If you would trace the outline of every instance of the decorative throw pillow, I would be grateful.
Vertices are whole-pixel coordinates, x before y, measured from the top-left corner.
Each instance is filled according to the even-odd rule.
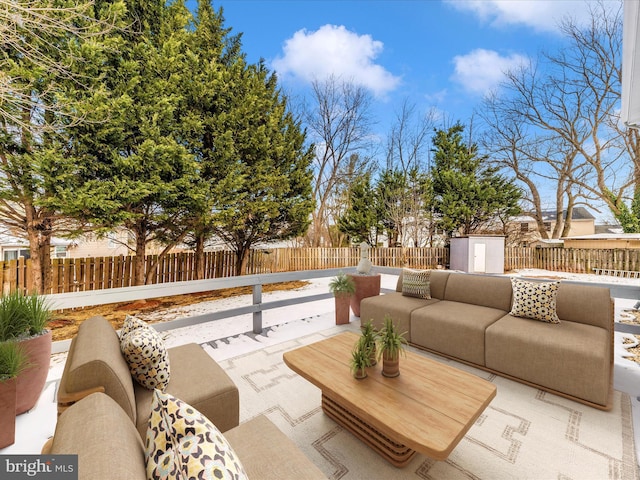
[[[155,390],[153,395],[152,408],[145,444],[145,455],[147,478],[159,480],[170,479],[234,479],[238,480],[247,478],[245,471],[234,451],[220,431],[202,414],[186,403],[168,394]]]
[[[406,268],[403,269],[402,288],[402,295],[426,299],[431,299],[430,290],[430,278],[431,270],[417,270]]]
[[[550,282],[541,282],[527,281],[512,277],[513,298],[512,307],[510,314],[515,316],[534,319],[550,323],[560,323],[556,310],[556,300],[559,283],[558,281]]]
[[[125,323],[121,334],[120,347],[129,367],[130,372],[137,382],[146,388],[164,390],[168,385],[170,378],[169,356],[163,340],[155,329],[140,320],[130,317],[130,321]]]
[[[128,334],[135,330],[139,328],[150,328],[148,324],[142,320],[139,319],[134,316],[130,315],[126,315],[122,328],[120,332],[120,337],[121,339]]]

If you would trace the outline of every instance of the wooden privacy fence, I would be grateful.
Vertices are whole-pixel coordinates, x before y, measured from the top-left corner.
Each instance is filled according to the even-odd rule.
[[[581,273],[593,273],[596,268],[602,271],[640,271],[640,249],[505,248],[505,271],[530,268]],[[63,293],[133,286],[133,256],[52,259],[52,288],[50,293]],[[247,274],[254,274],[352,267],[357,265],[360,259],[360,248],[277,248],[273,249],[251,250],[247,265]],[[433,268],[449,265],[449,250],[445,248],[374,248],[369,251],[373,265],[392,267]],[[177,253],[167,255],[158,261],[157,256],[145,256],[145,272],[152,269],[149,284],[156,284],[192,280],[196,280],[196,263],[194,253]],[[21,259],[0,262],[2,289],[4,293],[18,289],[29,292],[32,288],[31,261]],[[235,274],[236,257],[232,251],[214,251],[205,253],[204,279],[231,277]]]

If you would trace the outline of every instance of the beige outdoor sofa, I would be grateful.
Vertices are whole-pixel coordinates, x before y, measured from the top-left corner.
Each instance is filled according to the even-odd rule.
[[[94,393],[72,405],[59,416],[54,436],[42,449],[42,453],[54,455],[71,454],[78,455],[78,480],[145,480],[147,477],[143,442],[130,418],[118,404],[106,394]],[[327,479],[324,475],[273,423],[263,416],[259,416],[223,433],[226,439],[233,449],[250,479],[272,480]]]
[[[119,335],[105,318],[98,316],[84,321],[71,344],[58,391],[58,419],[54,436],[43,448],[43,453],[56,454],[78,454],[80,480],[146,479],[144,443],[147,434],[153,393],[133,380],[125,359],[121,353]],[[264,479],[324,479],[322,472],[266,417],[260,416],[239,425],[239,393],[236,385],[220,366],[196,343],[168,349],[170,368],[170,380],[165,392],[189,404],[203,414],[222,432],[240,460],[249,478]]]
[[[602,409],[611,409],[613,374],[613,304],[608,288],[560,282],[557,297],[557,314],[560,320],[558,324],[511,316],[512,288],[510,277],[459,273],[433,269],[430,276],[431,300],[402,295],[402,275],[399,276],[396,292],[363,299],[361,305],[361,322],[372,320],[375,327],[381,327],[387,313],[412,345],[581,402]]]
[[[69,406],[93,392],[104,392],[116,401],[136,426],[142,438],[146,436],[147,424],[151,411],[152,391],[141,386],[132,377],[125,359],[121,352],[118,334],[104,317],[96,316],[83,322],[71,343],[57,395],[58,411],[62,412]],[[239,424],[239,393],[236,385],[218,364],[197,344],[192,343],[168,349],[171,374],[169,383],[165,391],[191,405],[212,421],[220,431],[224,432]]]

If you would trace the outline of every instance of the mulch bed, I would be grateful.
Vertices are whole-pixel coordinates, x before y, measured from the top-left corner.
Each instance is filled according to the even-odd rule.
[[[135,315],[140,313],[159,312],[172,308],[242,295],[252,294],[252,287],[238,287],[233,288],[173,296],[169,296],[131,302],[116,303],[54,312],[53,317],[48,327],[52,330],[53,341],[70,339],[76,334],[79,326],[83,321],[97,315],[104,316],[116,329],[120,329],[127,315]],[[309,284],[309,282],[301,281],[292,281],[263,285],[263,292],[286,290],[297,290]]]

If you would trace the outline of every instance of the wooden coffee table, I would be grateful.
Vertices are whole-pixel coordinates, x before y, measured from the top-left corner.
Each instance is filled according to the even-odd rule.
[[[381,364],[368,368],[368,378],[357,381],[350,372],[351,352],[358,338],[358,334],[348,332],[287,352],[283,355],[284,361],[291,369],[322,390],[322,411],[363,441],[396,467],[405,466],[417,452],[437,460],[446,459],[497,393],[495,385],[474,375],[408,351],[400,360],[400,377],[388,378],[381,375]]]

